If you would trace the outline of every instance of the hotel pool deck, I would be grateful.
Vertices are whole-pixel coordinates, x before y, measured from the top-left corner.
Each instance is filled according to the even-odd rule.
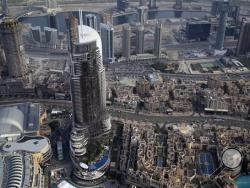
[[[240,177],[236,179],[236,183],[238,187],[239,188],[249,188],[250,186],[250,176],[240,176]]]

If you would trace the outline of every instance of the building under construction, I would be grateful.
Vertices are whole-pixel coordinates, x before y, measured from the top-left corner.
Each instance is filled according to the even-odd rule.
[[[26,71],[25,55],[21,31],[21,25],[15,20],[11,18],[7,17],[6,17],[0,25],[0,42],[5,54],[7,65],[8,75],[13,78],[19,78],[24,76]]]

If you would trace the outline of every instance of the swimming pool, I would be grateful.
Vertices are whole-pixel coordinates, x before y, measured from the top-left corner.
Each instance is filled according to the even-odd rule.
[[[240,177],[236,179],[236,183],[238,187],[239,188],[249,188],[250,186],[250,176],[240,176]]]

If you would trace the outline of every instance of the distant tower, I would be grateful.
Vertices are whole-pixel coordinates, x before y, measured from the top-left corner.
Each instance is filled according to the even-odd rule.
[[[129,0],[117,0],[117,9],[120,11],[124,11],[128,9],[129,7]]]
[[[114,39],[114,30],[112,26],[108,24],[105,24],[101,23],[100,25],[101,35],[102,45],[102,49],[103,59],[105,63],[112,63],[114,60],[114,43],[113,45]]]
[[[39,26],[34,26],[36,27],[31,27],[30,30],[31,35],[34,42],[37,43],[41,43],[42,41],[41,27]]]
[[[156,0],[149,0],[149,4],[148,5],[149,9],[156,9],[157,7]]]
[[[156,27],[155,27],[154,42],[154,55],[159,58],[161,54],[161,48],[162,32],[162,25],[161,23],[157,23]]]
[[[220,14],[219,23],[219,27],[217,32],[217,36],[216,40],[215,49],[220,50],[224,49],[223,48],[225,35],[227,19],[228,5],[229,4],[224,3],[222,4],[221,5]]]
[[[8,10],[8,5],[7,0],[2,0],[2,8],[3,14],[7,15],[9,11]]]
[[[142,26],[138,26],[136,32],[136,53],[139,54],[143,54],[144,52],[144,27]]]
[[[147,0],[139,0],[139,6],[147,6]]]
[[[49,23],[49,27],[56,29],[59,29],[59,26],[56,13],[52,12],[54,13],[50,13],[52,14],[48,15]]]
[[[236,53],[237,56],[242,55],[247,55],[245,54],[250,53],[250,22],[245,20],[243,20],[241,26],[240,36],[238,42],[237,46]]]
[[[0,40],[2,45],[3,51],[4,49],[6,59],[8,72],[9,76],[14,78],[23,77],[25,74],[26,69],[25,58],[25,54],[24,50],[22,37],[21,30],[22,29],[20,24],[15,20],[11,18],[7,17],[0,24]]]
[[[85,17],[85,21],[86,25],[96,30],[96,32],[98,28],[97,25],[97,16],[93,14],[87,14]]]
[[[176,0],[176,2],[174,6],[175,9],[181,10],[182,8],[183,0]]]
[[[131,30],[130,25],[124,25],[123,28],[122,46],[122,50],[123,58],[124,56],[127,61],[130,59],[130,55],[131,51],[130,53],[131,42],[130,38],[131,34]]]
[[[58,33],[57,29],[46,27],[44,27],[45,39],[46,45],[50,48],[56,48],[58,43]]]
[[[148,7],[146,6],[141,6],[137,8],[138,12],[138,21],[142,24],[140,25],[145,25],[143,24],[147,21],[148,13]]]

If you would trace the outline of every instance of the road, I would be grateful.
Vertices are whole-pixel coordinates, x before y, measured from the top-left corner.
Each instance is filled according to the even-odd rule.
[[[203,123],[205,122],[213,124],[213,123],[226,126],[238,126],[246,128],[250,128],[250,121],[248,121],[234,117],[226,116],[203,116],[205,117],[199,116],[186,116],[177,115],[179,116],[165,115],[141,114],[135,114],[134,112],[122,111],[110,108],[108,109],[112,117],[114,117],[139,121],[146,121],[154,123],[179,123],[183,122],[194,123]],[[5,105],[13,103],[31,102],[38,103],[51,106],[52,105],[59,106],[67,108],[71,108],[72,103],[71,102],[71,101],[62,100],[42,99],[17,99],[13,100],[10,100],[0,101],[0,105]]]
[[[174,44],[168,44],[162,45],[162,48],[167,50],[168,51],[179,51],[183,50],[183,51],[187,50],[208,49],[210,45],[211,46],[215,44],[212,42],[193,42],[191,43]],[[237,44],[237,41],[225,41],[224,43],[224,47],[229,48],[235,48]]]
[[[246,128],[250,129],[250,121],[245,121],[247,120],[241,119],[233,118],[229,116],[222,116],[224,117],[218,116],[204,116],[206,117],[198,116],[174,116],[168,115],[162,116],[158,116],[147,114],[148,115],[142,114],[136,114],[133,112],[118,111],[120,112],[110,110],[110,112],[113,117],[115,117],[132,120],[141,121],[146,121],[154,123],[180,123],[184,122],[191,123],[202,123],[217,124],[225,126],[234,126]]]

